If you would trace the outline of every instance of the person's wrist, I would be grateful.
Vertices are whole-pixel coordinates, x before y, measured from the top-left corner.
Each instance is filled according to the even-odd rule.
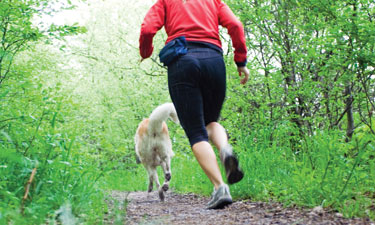
[[[247,63],[247,60],[243,61],[245,62],[235,62],[238,68],[239,67],[240,68],[241,67],[245,67]]]

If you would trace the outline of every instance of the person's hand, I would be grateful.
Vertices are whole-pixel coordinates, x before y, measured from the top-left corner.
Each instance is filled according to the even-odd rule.
[[[241,79],[240,83],[243,85],[246,84],[249,78],[249,71],[246,66],[242,67],[238,67],[237,69],[239,73],[239,76],[242,77],[242,75],[246,75]]]

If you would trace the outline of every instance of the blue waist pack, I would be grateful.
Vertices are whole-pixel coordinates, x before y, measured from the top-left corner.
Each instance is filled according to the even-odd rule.
[[[161,51],[160,50],[159,56],[160,62],[161,62],[166,66],[170,65],[173,61],[177,59],[179,56],[184,55],[187,53],[187,44],[186,40],[184,36],[182,36],[174,39],[165,45]]]

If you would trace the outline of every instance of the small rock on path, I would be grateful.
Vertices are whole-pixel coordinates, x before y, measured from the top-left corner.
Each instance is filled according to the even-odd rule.
[[[192,194],[177,194],[173,192],[168,192],[166,196],[165,202],[160,202],[156,192],[148,194],[147,192],[130,192],[112,191],[112,197],[118,201],[123,203],[127,197],[128,202],[125,224],[197,224],[201,225],[222,224],[300,224],[322,224],[326,225],[341,224],[354,224],[375,225],[375,223],[365,219],[351,219],[343,218],[340,214],[325,212],[322,208],[318,207],[314,209],[284,208],[281,204],[277,203],[252,202],[248,201],[237,201],[225,208],[220,210],[208,210],[204,208],[209,199]]]

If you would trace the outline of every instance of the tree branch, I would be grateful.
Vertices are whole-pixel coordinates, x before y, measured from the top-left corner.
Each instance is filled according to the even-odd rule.
[[[28,197],[28,196],[30,189],[31,184],[34,178],[37,171],[37,170],[36,166],[32,171],[32,172],[28,181],[25,187],[25,193],[22,199],[21,208],[21,212],[23,215],[24,209],[24,204]]]

